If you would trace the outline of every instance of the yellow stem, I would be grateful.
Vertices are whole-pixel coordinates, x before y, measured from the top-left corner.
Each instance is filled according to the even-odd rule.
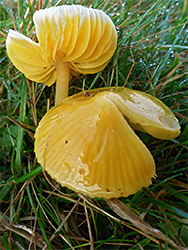
[[[60,59],[56,58],[57,59],[56,64],[57,75],[56,88],[55,101],[55,105],[57,104],[68,96],[69,81],[70,77],[70,66],[69,62],[62,62]]]

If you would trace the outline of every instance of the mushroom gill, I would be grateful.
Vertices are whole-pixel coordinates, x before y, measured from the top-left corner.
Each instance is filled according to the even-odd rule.
[[[102,10],[98,10],[78,5],[61,5],[63,6],[53,7],[36,11],[33,16],[33,20],[35,25],[36,35],[38,41],[37,43],[19,32],[10,29],[8,35],[6,42],[7,52],[9,57],[15,66],[29,79],[37,82],[44,83],[48,86],[51,86],[56,80],[56,95],[55,100],[56,104],[66,97],[68,96],[68,87],[70,75],[83,74],[92,74],[100,71],[105,67],[115,51],[117,44],[117,35],[115,27],[109,16],[105,14]]]

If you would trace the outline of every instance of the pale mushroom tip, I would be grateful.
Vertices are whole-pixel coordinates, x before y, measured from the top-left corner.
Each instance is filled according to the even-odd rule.
[[[15,66],[30,79],[37,82],[42,82],[49,86],[51,86],[56,80],[56,104],[69,95],[68,94],[68,86],[70,75],[80,74],[92,74],[100,71],[105,67],[115,51],[117,44],[117,35],[115,27],[109,16],[102,11],[77,5],[65,5],[57,7],[52,7],[48,9],[40,10],[35,12],[33,18],[35,26],[36,36],[39,42],[34,42],[29,38],[18,32],[11,30],[9,31],[6,43],[7,51],[9,57]]]
[[[178,135],[179,127],[178,122],[170,110],[155,98],[138,91],[130,90],[126,88],[116,87],[82,92],[82,93],[67,98],[50,110],[41,120],[35,134],[35,151],[38,161],[49,174],[53,178],[63,186],[90,196],[91,197],[108,198],[126,196],[133,194],[152,183],[152,177],[156,177],[154,160],[148,149],[134,132],[131,126],[135,124],[139,129],[144,130],[151,126],[148,133],[155,134],[153,131],[157,127],[158,133],[161,129],[163,136],[167,133],[168,138],[173,129]],[[156,114],[159,110],[163,110],[160,116],[153,121],[153,117],[151,113]],[[173,125],[169,127],[169,134],[167,132],[170,119]],[[147,99],[148,105],[144,106]],[[163,115],[167,119],[162,119]],[[166,127],[164,131],[163,125]]]

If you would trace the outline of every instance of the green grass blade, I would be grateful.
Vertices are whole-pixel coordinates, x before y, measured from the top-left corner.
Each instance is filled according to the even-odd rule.
[[[40,174],[40,172],[41,174],[43,170],[42,166],[38,166],[38,167],[32,170],[28,173],[27,173],[15,180],[15,185],[16,185],[23,182],[27,181],[36,176]]]
[[[50,243],[45,230],[43,226],[43,224],[41,220],[42,219],[40,219],[35,206],[33,200],[31,192],[29,186],[27,186],[26,189],[29,201],[32,207],[34,213],[37,219],[37,221],[41,230],[43,236],[46,242],[47,246],[49,250],[53,250],[52,249],[51,243]]]
[[[134,26],[128,33],[125,37],[121,42],[122,43],[126,43],[129,37],[134,33],[141,23],[148,15],[160,1],[161,0],[159,0],[155,2],[145,13]]]
[[[160,77],[163,70],[163,69],[167,63],[168,60],[171,53],[172,52],[175,45],[177,41],[181,35],[184,30],[185,27],[187,23],[187,20],[182,27],[179,33],[176,37],[170,48],[167,53],[166,53],[164,57],[160,62],[158,66],[155,70],[151,78],[153,81],[153,85],[152,89],[150,93],[152,94],[158,82],[159,78]]]
[[[25,122],[26,116],[26,110],[27,92],[27,87],[25,79],[25,77],[23,76],[20,88],[22,89],[22,91],[20,107],[19,122]],[[18,129],[18,134],[16,146],[16,166],[19,170],[21,167],[22,159],[23,145],[24,129],[20,127]]]

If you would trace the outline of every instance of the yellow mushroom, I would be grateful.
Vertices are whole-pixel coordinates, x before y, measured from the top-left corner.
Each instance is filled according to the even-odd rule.
[[[48,9],[39,10],[34,13],[33,20],[35,25],[36,35],[38,39],[38,44],[24,35],[14,30],[9,30],[8,36],[6,42],[7,52],[9,57],[15,66],[30,79],[37,82],[44,82],[47,86],[51,86],[56,80],[56,95],[55,100],[56,104],[66,97],[68,96],[68,87],[70,76],[70,74],[92,74],[100,71],[105,67],[115,51],[117,44],[117,35],[114,24],[111,20],[102,10],[98,10],[77,5],[65,5],[57,7],[52,7]]]
[[[141,92],[119,87],[113,87],[83,92],[65,99],[49,111],[41,120],[35,134],[35,152],[38,161],[49,174],[53,178],[63,186],[69,187],[73,190],[93,197],[106,198],[125,196],[132,194],[151,184],[151,178],[155,176],[155,164],[152,155],[132,129],[129,124],[134,127],[146,131],[150,134],[159,138],[173,138],[180,133],[180,128],[177,120],[171,111],[162,102],[151,96]]]

